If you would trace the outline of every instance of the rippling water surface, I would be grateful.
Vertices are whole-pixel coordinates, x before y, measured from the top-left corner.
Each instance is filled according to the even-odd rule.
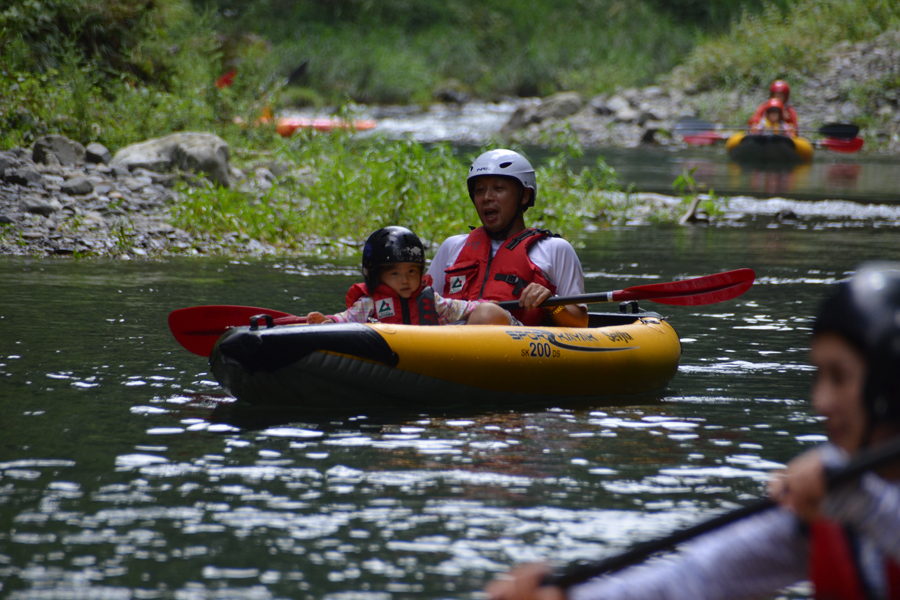
[[[806,164],[740,165],[728,159],[723,144],[705,147],[687,147],[681,144],[663,146],[643,145],[637,148],[609,147],[589,150],[584,159],[585,164],[594,165],[598,154],[615,169],[623,186],[633,185],[640,191],[673,194],[672,182],[684,172],[692,172],[695,180],[706,190],[712,189],[720,195],[733,196],[746,195],[765,198],[775,196],[806,200],[839,199],[867,203],[874,202],[900,204],[900,158],[867,152],[875,140],[867,139],[866,152],[847,154],[817,148],[813,162]],[[501,129],[516,109],[517,104],[510,102],[492,103],[471,102],[463,104],[435,104],[428,107],[367,107],[359,117],[376,120],[377,127],[359,135],[395,138],[411,138],[423,143],[446,142],[466,146],[473,152],[497,138]],[[531,147],[526,153],[539,163],[548,150]],[[310,109],[290,115],[311,118],[327,116]],[[820,136],[810,132],[811,143],[821,142]]]
[[[684,353],[678,375],[664,392],[628,407],[550,405],[517,413],[472,409],[450,414],[432,414],[424,397],[421,413],[342,415],[317,423],[294,411],[250,409],[230,403],[207,371],[205,360],[181,349],[168,331],[166,315],[175,308],[203,304],[251,304],[302,314],[311,309],[339,310],[346,287],[357,279],[355,261],[234,261],[203,259],[131,263],[0,258],[0,595],[14,599],[122,598],[327,598],[331,599],[474,598],[492,575],[519,561],[543,558],[561,562],[604,556],[759,496],[768,473],[799,451],[825,439],[806,402],[810,376],[806,352],[811,315],[827,287],[863,259],[896,256],[900,235],[896,228],[827,228],[817,231],[780,226],[732,228],[628,228],[597,232],[581,239],[588,291],[601,291],[743,267],[755,268],[759,281],[745,296],[727,303],[692,308],[649,305],[666,314],[682,338]]]

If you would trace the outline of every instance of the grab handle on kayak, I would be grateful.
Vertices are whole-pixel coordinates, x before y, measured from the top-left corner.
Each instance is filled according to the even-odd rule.
[[[250,317],[250,330],[254,331],[258,330],[259,319],[264,319],[266,326],[266,328],[270,328],[274,327],[274,320],[272,316],[268,314],[262,314]]]
[[[643,312],[639,305],[638,301],[635,300],[623,302],[619,304],[619,312],[623,314],[629,314],[628,308],[631,307],[630,314],[636,314],[640,312]]]

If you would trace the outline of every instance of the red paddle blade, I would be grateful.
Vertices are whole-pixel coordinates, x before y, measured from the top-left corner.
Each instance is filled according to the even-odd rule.
[[[278,324],[305,322],[305,317],[296,317],[287,313],[258,307],[219,305],[208,305],[179,309],[170,313],[168,320],[170,328],[177,341],[186,349],[195,354],[208,357],[219,337],[231,327],[250,325],[250,317],[262,314],[272,315]]]
[[[755,272],[749,267],[710,275],[678,281],[630,287],[613,293],[612,301],[648,300],[669,305],[692,306],[710,304],[730,300],[743,294],[751,287],[755,279]]]
[[[844,153],[853,153],[859,151],[862,147],[864,142],[863,138],[856,137],[848,139],[834,138],[827,138],[821,141],[820,144],[832,151]]]
[[[714,145],[714,144],[725,140],[726,138],[715,132],[709,131],[711,132],[706,132],[689,135],[685,135],[683,139],[687,145],[700,146]]]

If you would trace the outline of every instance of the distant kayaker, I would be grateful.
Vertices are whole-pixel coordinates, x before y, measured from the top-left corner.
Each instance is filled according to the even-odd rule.
[[[443,325],[465,320],[471,324],[510,324],[515,322],[508,312],[493,303],[443,298],[432,289],[430,276],[423,276],[425,265],[425,254],[422,242],[412,231],[403,227],[389,226],[376,231],[368,238],[363,251],[362,272],[365,282],[351,286],[346,298],[347,310],[333,315],[311,312],[307,316],[307,322],[312,324],[353,322],[362,323],[373,321],[388,323],[422,325]]]
[[[770,95],[769,100],[776,99],[782,103],[783,107],[783,121],[796,131],[799,127],[796,113],[793,107],[789,104],[790,90],[789,86],[784,80],[775,80],[770,87]],[[767,110],[768,100],[760,104],[753,116],[749,119],[748,123],[751,128],[755,125],[762,121]]]
[[[789,463],[787,470],[770,482],[769,494],[780,506],[698,537],[673,558],[640,565],[563,590],[538,584],[549,570],[545,564],[532,564],[521,567],[486,587],[490,600],[620,600],[712,600],[772,597],[782,588],[809,579],[819,600],[886,600],[900,597],[900,468],[893,464],[826,492],[826,469],[842,466],[854,455],[900,438],[900,263],[865,264],[853,277],[837,284],[818,312],[813,328],[810,357],[817,370],[812,387],[812,407],[822,416],[829,443],[810,450]]]
[[[792,137],[796,135],[796,130],[783,120],[783,103],[779,100],[774,98],[765,103],[765,109],[764,118],[750,128],[750,133],[755,134],[767,133],[772,134],[777,134]]]
[[[585,327],[588,322],[586,305],[568,305],[544,309],[537,306],[555,294],[564,296],[584,294],[583,270],[572,245],[546,230],[525,227],[524,212],[536,202],[536,176],[532,165],[520,154],[510,150],[499,149],[482,153],[472,164],[467,179],[468,191],[482,224],[470,233],[453,236],[442,242],[427,272],[433,277],[435,291],[448,297],[463,300],[485,299],[499,301],[518,300],[522,308],[512,311],[518,320],[525,325],[549,324],[558,326]]]

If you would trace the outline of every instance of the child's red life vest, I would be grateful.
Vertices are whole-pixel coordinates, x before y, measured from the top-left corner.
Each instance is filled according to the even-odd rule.
[[[348,309],[363,296],[371,296],[374,302],[374,313],[371,317],[379,322],[395,324],[434,325],[440,325],[435,303],[435,293],[431,286],[432,280],[430,276],[425,275],[419,288],[407,299],[401,297],[391,288],[384,284],[379,284],[371,295],[368,291],[367,286],[363,283],[354,284],[347,293],[346,302]]]
[[[871,600],[860,573],[859,565],[847,532],[840,523],[823,519],[818,519],[810,525],[809,577],[814,587],[816,600]],[[900,600],[900,564],[891,559],[886,559],[885,564],[889,600]]]
[[[491,253],[491,240],[483,227],[478,227],[471,232],[454,264],[445,270],[444,297],[471,301],[480,299],[502,301],[518,299],[525,287],[534,281],[555,293],[556,287],[547,280],[538,267],[528,257],[528,250],[538,241],[555,235],[546,230],[530,228],[502,244],[492,258]],[[537,308],[532,310],[517,309],[509,311],[525,325],[539,325],[544,322],[546,315],[544,309]]]

